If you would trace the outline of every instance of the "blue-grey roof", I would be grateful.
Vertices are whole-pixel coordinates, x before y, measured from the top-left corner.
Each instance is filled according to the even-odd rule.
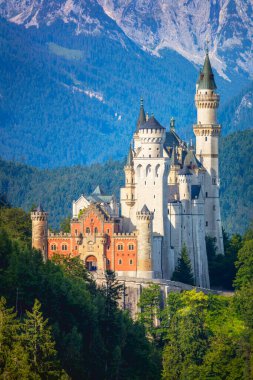
[[[166,132],[166,136],[164,146],[172,148],[174,146],[178,146],[184,143],[173,129],[169,129],[171,130]]]
[[[173,184],[175,185],[169,185],[168,188],[168,202],[176,202],[176,196],[179,200],[179,188],[178,184]]]
[[[179,170],[178,174],[181,175],[192,175],[192,174],[188,167],[186,166],[185,166],[180,170]]]
[[[192,168],[197,168],[202,167],[202,165],[198,159],[197,159],[195,154],[193,150],[190,149],[187,153],[185,157],[184,158],[184,166],[186,166]]]
[[[207,89],[214,90],[217,88],[216,85],[213,73],[211,66],[208,52],[207,51],[203,68],[200,73],[197,83],[198,85],[198,89]]]
[[[192,185],[191,188],[191,199],[198,199],[199,197],[201,186],[202,185]]]
[[[150,212],[147,206],[146,207],[146,203],[141,210],[141,213],[144,214],[149,214]]]
[[[35,212],[44,212],[44,210],[41,204],[40,204],[35,208],[32,210]]]
[[[138,132],[141,125],[143,125],[146,121],[146,117],[144,108],[143,104],[143,100],[141,97],[140,110],[139,115],[136,126],[136,132]]]
[[[139,129],[141,130],[142,129],[165,129],[165,128],[161,126],[159,122],[157,121],[153,115],[148,119],[148,121],[141,125]]]

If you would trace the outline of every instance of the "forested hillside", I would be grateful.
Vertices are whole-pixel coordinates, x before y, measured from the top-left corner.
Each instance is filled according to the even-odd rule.
[[[46,168],[103,162],[107,159],[121,159],[133,133],[139,110],[139,98],[143,96],[146,109],[151,115],[152,111],[163,125],[168,126],[171,115],[175,117],[177,130],[183,139],[192,137],[192,125],[196,119],[194,100],[195,86],[199,69],[177,53],[169,50],[162,51],[160,58],[145,52],[128,39],[112,20],[106,24],[107,32],[100,35],[75,34],[73,25],[58,21],[52,25],[26,29],[0,19],[0,38],[1,44],[0,67],[1,72],[0,93],[0,149],[2,157],[9,160],[21,161],[33,166]],[[231,74],[231,82],[226,81],[216,74],[216,80],[221,99],[221,108],[237,95],[248,82],[247,78]],[[226,106],[226,117],[228,122],[224,125],[224,133],[237,129],[247,128],[249,123],[240,121],[236,128],[230,122],[234,117],[235,108],[231,108],[230,116]]]
[[[128,313],[117,308],[117,301],[125,290],[112,271],[105,272],[105,286],[98,288],[78,257],[73,258],[56,255],[52,260],[44,263],[40,252],[30,248],[31,227],[29,215],[23,211],[0,206],[1,220],[5,219],[5,224],[0,224],[0,344],[0,377],[4,379],[13,379],[31,380],[35,379],[88,380],[160,380],[208,380],[212,378],[223,380],[252,380],[253,298],[253,267],[252,262],[253,232],[250,228],[243,237],[235,236],[229,241],[230,250],[225,255],[230,255],[234,249],[233,258],[237,270],[234,285],[236,287],[234,297],[225,297],[220,295],[208,294],[194,290],[177,293],[170,292],[166,300],[162,300],[160,288],[156,283],[142,289],[139,302],[140,311],[137,315],[137,320],[133,321]],[[216,265],[216,270],[219,264],[217,255]]]
[[[0,194],[4,195],[10,204],[29,210],[35,204],[41,202],[49,214],[50,225],[54,228],[59,228],[59,223],[61,219],[71,214],[72,201],[77,199],[82,194],[90,194],[99,183],[106,194],[116,194],[119,198],[119,189],[124,182],[123,162],[109,161],[104,164],[94,164],[90,166],[79,166],[46,170],[29,167],[23,164],[0,160]],[[248,130],[230,135],[222,138],[220,146],[221,204],[223,226],[227,232],[232,233],[238,232],[243,233],[253,219],[253,175],[252,171],[253,163],[252,147],[253,143],[253,130]]]

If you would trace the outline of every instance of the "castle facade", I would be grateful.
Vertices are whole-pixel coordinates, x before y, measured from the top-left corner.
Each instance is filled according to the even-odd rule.
[[[31,213],[33,225],[33,246],[41,250],[45,259],[50,258],[56,253],[75,256],[79,255],[89,270],[103,273],[107,268],[115,271],[119,276],[149,279],[170,279],[180,256],[183,245],[185,245],[192,265],[196,285],[206,288],[210,288],[205,236],[215,237],[218,252],[224,254],[220,212],[219,189],[219,157],[218,146],[221,127],[217,121],[216,112],[219,105],[219,96],[216,92],[216,85],[207,51],[203,68],[200,73],[196,87],[195,103],[197,110],[197,121],[193,128],[196,139],[196,150],[191,143],[189,147],[177,134],[175,128],[175,121],[171,119],[169,132],[152,116],[148,119],[141,100],[140,112],[124,170],[125,174],[125,185],[120,191],[120,207],[114,196],[105,195],[98,186],[90,196],[82,195],[78,200],[73,202],[73,211],[70,234],[53,234],[47,230],[47,214],[40,206]]]

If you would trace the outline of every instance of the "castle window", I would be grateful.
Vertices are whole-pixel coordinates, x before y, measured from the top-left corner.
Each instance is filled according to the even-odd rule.
[[[76,228],[75,230],[75,234],[77,237],[78,232]]]
[[[206,192],[206,199],[208,196],[208,192]]]
[[[133,260],[131,258],[129,262],[130,264],[131,266],[133,264]]]
[[[132,185],[133,183],[133,177],[132,179]]]
[[[99,228],[95,227],[94,232],[96,235],[98,233],[98,229]]]
[[[62,246],[62,250],[65,251],[67,251],[68,248],[66,244],[63,244]]]
[[[205,137],[205,141],[207,141],[207,139],[209,138]]]
[[[134,195],[132,193],[132,201],[134,199]]]
[[[75,246],[75,250],[79,249],[77,248],[79,247]]]
[[[123,251],[123,244],[118,244],[117,248],[119,251]]]
[[[155,199],[155,194],[154,197]]]
[[[56,244],[52,244],[51,246],[51,250],[56,251]]]
[[[151,155],[149,155],[149,158],[151,158]]]
[[[88,227],[86,227],[86,233],[89,234],[90,234],[90,228]]]
[[[207,228],[208,225],[208,221],[207,220],[205,224]]]
[[[129,244],[128,247],[129,252],[130,251],[134,250],[134,245],[133,244]]]
[[[107,233],[109,234],[110,233],[110,229],[107,229]]]
[[[170,213],[168,208],[168,215]]]
[[[216,209],[215,205],[213,205],[213,211],[217,210]]]
[[[123,264],[122,263],[122,259],[119,259],[118,262],[119,265]]]
[[[212,184],[215,185],[216,185],[216,178],[214,178],[216,177],[212,178]]]
[[[109,265],[110,264],[110,260],[108,258],[107,260],[107,265]]]

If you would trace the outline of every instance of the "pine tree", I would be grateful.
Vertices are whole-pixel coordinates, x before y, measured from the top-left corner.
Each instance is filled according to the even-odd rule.
[[[12,308],[6,308],[6,300],[1,296],[0,303],[0,371],[5,367],[6,361],[12,348],[13,343],[17,338],[19,324],[16,320],[16,314]]]
[[[48,327],[48,320],[43,318],[43,314],[40,310],[41,306],[40,302],[36,299],[33,307],[32,312],[26,311],[26,318],[22,327],[22,342],[28,354],[29,359],[29,363],[33,372],[38,375],[43,379],[62,379],[63,373],[60,369],[58,360],[57,359],[57,352],[55,348],[55,343],[53,340],[50,327]]]
[[[181,256],[178,260],[178,262],[174,272],[172,276],[172,281],[177,281],[191,285],[194,285],[194,279],[192,271],[191,262],[188,255],[186,246],[184,245],[182,249]]]
[[[18,379],[27,380],[40,380],[40,376],[38,374],[32,373],[29,363],[29,358],[27,353],[24,348],[20,342],[14,343],[11,351],[10,351],[6,361],[5,367],[3,373],[3,379],[8,380],[20,380]]]

